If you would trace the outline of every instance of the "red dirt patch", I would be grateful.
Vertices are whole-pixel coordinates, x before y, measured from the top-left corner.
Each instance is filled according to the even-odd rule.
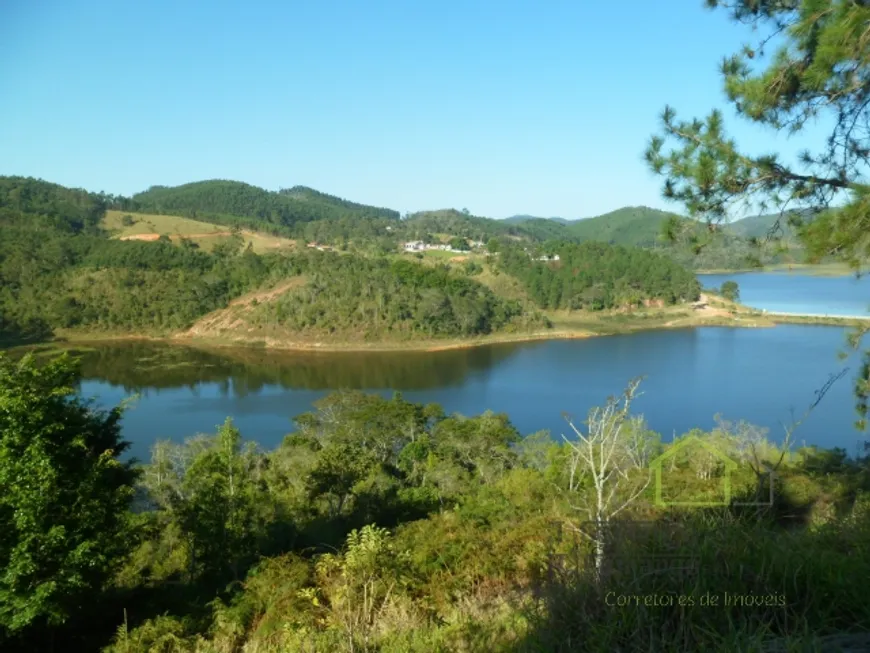
[[[134,235],[126,236],[120,238],[119,240],[128,241],[156,241],[160,238],[160,234],[138,234]]]

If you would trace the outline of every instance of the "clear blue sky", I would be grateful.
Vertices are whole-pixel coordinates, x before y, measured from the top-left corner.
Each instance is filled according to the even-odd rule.
[[[453,207],[496,218],[522,213],[544,216],[590,217],[628,204],[677,209],[660,199],[660,182],[646,168],[640,156],[666,102],[687,117],[725,106],[717,65],[750,35],[746,28],[731,24],[724,13],[704,11],[701,0],[545,1],[485,0],[210,1],[7,0],[0,5],[0,173],[34,176],[66,185],[129,195],[155,184],[172,185],[212,178],[237,179],[272,190],[302,184],[356,201],[408,211]],[[781,145],[729,120],[734,134],[757,150]]]

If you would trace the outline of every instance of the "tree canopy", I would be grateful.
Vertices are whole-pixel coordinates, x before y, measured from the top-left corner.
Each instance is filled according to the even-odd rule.
[[[0,544],[0,639],[34,625],[56,626],[81,612],[90,595],[100,591],[127,550],[127,514],[137,473],[130,463],[117,460],[128,446],[120,437],[121,410],[98,411],[74,394],[79,376],[77,365],[66,356],[39,367],[30,355],[15,363],[0,354]]]
[[[500,255],[499,264],[503,270],[522,281],[531,297],[541,308],[560,309],[585,309],[598,310],[624,306],[637,306],[648,300],[659,300],[666,304],[697,299],[701,288],[694,274],[667,258],[647,251],[595,242],[589,242],[578,245],[562,243],[542,247],[540,251],[557,254],[560,260],[550,263],[534,260],[536,252],[526,252],[520,247],[508,245]]]

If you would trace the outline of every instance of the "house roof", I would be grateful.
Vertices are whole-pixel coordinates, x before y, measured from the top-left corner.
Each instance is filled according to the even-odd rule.
[[[698,437],[689,437],[678,441],[672,445],[662,454],[652,461],[649,465],[650,469],[661,468],[662,463],[671,458],[688,445],[696,444],[702,447],[708,452],[723,462],[729,470],[737,469],[738,465],[734,460],[724,454],[715,446]]]

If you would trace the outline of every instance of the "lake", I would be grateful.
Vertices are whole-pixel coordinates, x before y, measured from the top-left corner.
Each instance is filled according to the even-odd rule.
[[[769,428],[774,439],[782,436],[781,422],[791,422],[790,408],[802,415],[830,374],[852,364],[847,377],[839,380],[796,433],[796,440],[825,447],[839,446],[854,454],[861,436],[852,426],[856,417],[852,387],[858,367],[855,360],[839,361],[836,354],[844,346],[846,329],[828,326],[784,325],[773,328],[710,328],[650,331],[618,336],[505,344],[439,352],[341,353],[285,353],[254,348],[209,350],[150,343],[129,343],[101,346],[83,354],[82,394],[97,397],[100,405],[114,405],[135,391],[142,395],[124,417],[123,430],[135,457],[147,460],[151,444],[160,437],[179,441],[198,432],[209,432],[231,415],[245,437],[271,449],[293,428],[292,417],[311,409],[313,402],[337,388],[360,389],[388,396],[396,389],[408,400],[440,403],[447,411],[473,415],[488,409],[507,413],[523,435],[547,428],[557,438],[570,432],[561,414],[569,411],[580,423],[590,408],[621,392],[631,377],[647,375],[634,409],[667,439],[696,427],[711,429],[716,412],[731,420],[743,419]]]
[[[773,312],[843,316],[867,316],[870,309],[870,276],[857,279],[853,275],[838,277],[815,276],[785,272],[748,272],[740,273],[709,275],[697,275],[703,286],[709,288],[719,288],[724,281],[733,280],[739,285],[740,302],[751,307]]]

